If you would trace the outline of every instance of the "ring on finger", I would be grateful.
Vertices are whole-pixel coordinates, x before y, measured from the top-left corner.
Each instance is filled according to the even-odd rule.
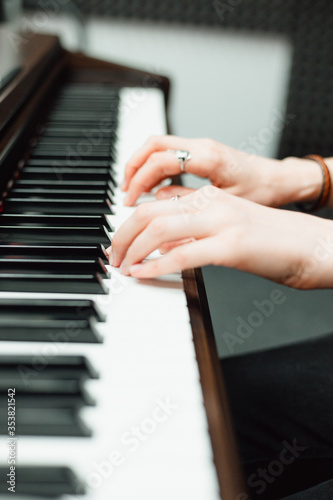
[[[183,150],[175,150],[169,149],[166,151],[173,154],[176,156],[180,163],[180,167],[181,173],[184,173],[185,171],[185,165],[186,161],[189,161],[192,157],[192,156],[189,151]]]

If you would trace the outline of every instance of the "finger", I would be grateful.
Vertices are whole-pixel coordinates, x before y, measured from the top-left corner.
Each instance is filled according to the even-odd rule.
[[[179,162],[175,156],[166,152],[161,153],[154,153],[149,157],[147,161],[135,174],[129,182],[128,190],[128,194],[125,200],[125,205],[132,206],[143,192],[149,192],[152,188],[159,184],[162,180],[171,176],[179,174],[180,171]]]
[[[144,263],[136,264],[129,267],[129,273],[130,275],[139,279],[152,278],[166,274],[169,274],[191,268],[200,267],[210,264],[211,260],[210,256],[211,250],[214,245],[214,240],[212,236],[211,238],[207,238],[177,247],[167,254],[159,258],[150,260]]]
[[[138,207],[132,215],[122,224],[113,237],[112,242],[112,265],[118,267],[123,260],[129,247],[137,236],[149,223],[153,218],[162,215],[179,213],[178,203],[169,201],[157,201],[159,202],[144,203]]]
[[[181,186],[172,185],[172,186],[163,187],[156,192],[156,199],[160,200],[169,199],[178,195],[180,196],[184,196],[191,193],[195,191],[194,189],[188,188]]]
[[[192,214],[185,218],[178,214],[173,215],[164,215],[154,218],[134,240],[128,249],[123,263],[122,268],[126,272],[130,266],[141,261],[163,244],[167,242],[172,242],[183,239],[192,237],[201,238],[205,235],[205,227],[200,219]]]
[[[144,145],[135,152],[128,162],[125,168],[125,178],[121,189],[125,192],[128,188],[130,181],[136,173],[148,159],[152,153],[162,151],[169,149],[182,149],[186,148],[189,140],[175,136],[169,135],[162,136],[154,136],[149,138]]]
[[[159,252],[163,255],[167,253],[178,246],[186,244],[196,240],[193,238],[187,238],[173,242],[170,242],[163,244],[158,248]]]

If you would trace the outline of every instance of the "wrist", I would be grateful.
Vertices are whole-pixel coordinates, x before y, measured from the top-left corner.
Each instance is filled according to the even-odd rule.
[[[304,289],[314,289],[333,288],[333,224],[331,220],[324,219],[312,216],[306,215],[307,219],[307,224],[308,232],[311,236],[311,243],[303,245],[300,253],[302,256],[302,261],[300,277],[300,284],[299,288]]]
[[[279,206],[289,203],[295,203],[312,202],[318,199],[322,190],[323,178],[321,170],[314,160],[292,157],[288,157],[280,162],[280,167],[276,172],[275,179],[276,185],[280,187],[278,199]]]

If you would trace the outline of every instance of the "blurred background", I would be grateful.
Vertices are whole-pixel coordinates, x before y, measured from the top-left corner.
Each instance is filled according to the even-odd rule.
[[[300,156],[311,152],[327,156],[333,153],[333,3],[329,0],[217,0],[211,1],[195,0],[49,0],[0,0],[0,19],[26,31],[58,33],[65,49],[82,51],[91,56],[166,75],[171,79],[170,122],[172,133],[187,137],[210,137],[234,147],[269,157]],[[230,269],[207,267],[203,271],[216,340],[221,357],[294,342],[333,330],[333,291],[300,292]],[[198,188],[203,182],[191,176],[185,176],[187,185]],[[279,304],[271,301],[280,290]]]

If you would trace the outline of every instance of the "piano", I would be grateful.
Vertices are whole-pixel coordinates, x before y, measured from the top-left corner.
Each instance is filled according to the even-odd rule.
[[[118,187],[127,159],[150,135],[168,133],[167,110],[169,83],[167,78],[65,51],[54,36],[31,34],[11,40],[2,32],[0,46],[11,44],[13,56],[1,68],[8,67],[0,93],[0,391],[0,497],[20,500],[49,498],[94,500],[157,499],[240,500],[248,498],[242,478],[200,269],[151,280],[137,281],[108,266],[105,249],[112,241],[112,234],[134,209],[123,206],[123,194]]]

